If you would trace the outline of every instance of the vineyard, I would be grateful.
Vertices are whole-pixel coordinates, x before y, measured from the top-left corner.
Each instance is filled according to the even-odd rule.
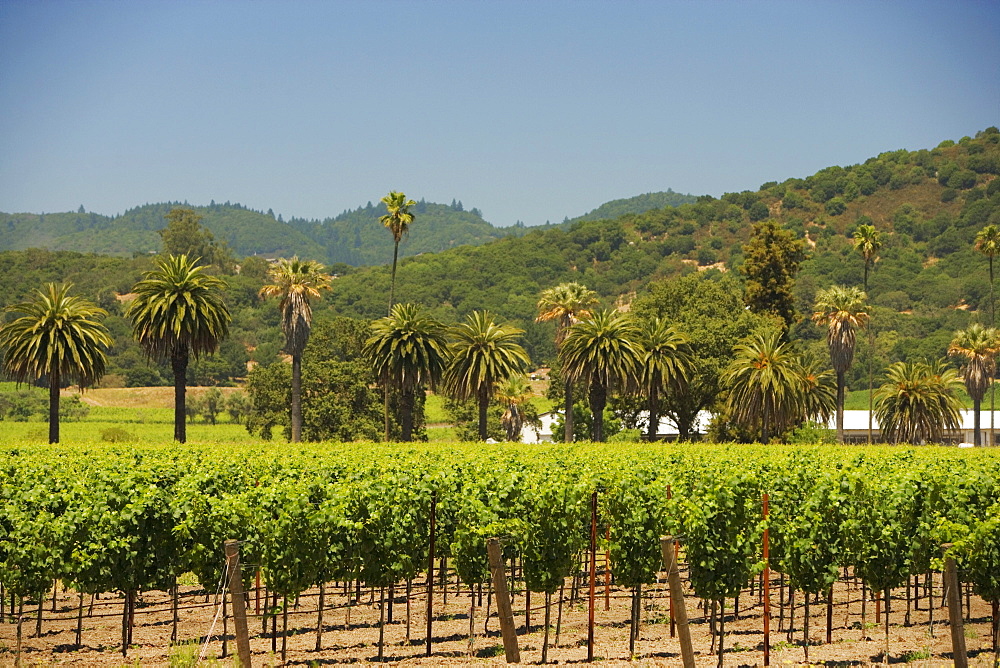
[[[892,646],[903,629],[914,627],[932,644],[949,633],[941,573],[946,554],[958,563],[970,658],[994,663],[1000,583],[1000,451],[935,448],[633,445],[283,445],[259,446],[25,446],[0,448],[0,666],[25,653],[28,662],[118,665],[134,659],[167,664],[171,642],[216,659],[235,653],[231,612],[226,606],[223,541],[238,539],[255,663],[405,659],[428,655],[444,664],[491,657],[500,637],[486,548],[487,538],[500,537],[523,648],[529,660],[574,661],[587,657],[587,594],[593,584],[600,610],[597,656],[611,660],[644,657],[679,665],[679,651],[661,563],[660,535],[678,536],[688,615],[705,641],[698,651],[699,665],[760,663],[764,572],[773,620],[770,641],[787,661],[816,660],[833,642],[842,661],[912,658],[913,649]],[[117,624],[117,643],[87,641],[111,619]],[[946,651],[933,650],[922,658],[946,658]],[[765,572],[764,532],[770,551]]]

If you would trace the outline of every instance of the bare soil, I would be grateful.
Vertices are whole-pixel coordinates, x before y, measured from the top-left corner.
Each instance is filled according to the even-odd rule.
[[[75,644],[79,595],[59,588],[54,611],[51,597],[43,602],[41,636],[35,636],[38,604],[25,605],[22,629],[22,665],[123,666],[193,665],[199,655],[210,665],[235,665],[234,620],[224,618],[215,592],[181,586],[176,645],[171,646],[171,601],[167,592],[143,592],[136,607],[132,643],[125,658],[121,652],[121,619],[124,597],[104,594],[90,606],[90,596],[84,600],[81,646]],[[426,587],[414,583],[410,599],[408,636],[405,584],[395,587],[391,622],[384,625],[384,661],[420,665],[505,664],[495,606],[490,606],[490,619],[477,604],[470,641],[470,592],[452,576],[446,593],[435,587],[431,656],[426,657]],[[326,586],[321,650],[316,650],[318,587],[289,602],[286,660],[287,665],[317,665],[378,661],[379,591],[363,590],[358,604],[342,584]],[[605,665],[624,664],[680,666],[678,638],[672,637],[667,585],[653,585],[643,592],[640,631],[633,656],[629,651],[630,592],[613,586],[606,590],[603,575],[598,576],[595,621],[595,661]],[[880,665],[885,647],[884,616],[875,624],[875,603],[868,600],[864,625],[861,616],[861,591],[853,579],[844,579],[835,586],[831,643],[826,643],[826,603],[810,604],[809,655],[810,665],[843,666]],[[933,631],[925,595],[906,621],[905,589],[894,591],[889,629],[889,663],[934,666],[952,666],[950,633],[938,575],[934,582]],[[763,666],[763,609],[758,589],[742,592],[738,616],[733,618],[733,600],[727,601],[723,659],[726,666]],[[580,587],[574,600],[570,579],[566,581],[561,624],[557,622],[558,596],[552,598],[548,659],[550,663],[585,663],[587,656],[587,587]],[[795,633],[789,637],[787,603],[780,623],[778,577],[772,579],[771,665],[805,665],[802,594],[796,592]],[[248,593],[250,640],[254,666],[281,666],[283,616],[269,618],[264,632],[259,612],[267,609],[266,591],[254,590]],[[525,598],[519,590],[513,599],[522,663],[540,662],[544,632],[544,596],[531,595],[531,629],[525,632]],[[990,606],[973,595],[964,632],[972,666],[992,666]],[[717,666],[719,656],[712,652],[710,625],[702,605],[688,593],[686,600],[698,666]],[[14,666],[17,624],[11,616],[8,598],[0,628],[0,666]]]

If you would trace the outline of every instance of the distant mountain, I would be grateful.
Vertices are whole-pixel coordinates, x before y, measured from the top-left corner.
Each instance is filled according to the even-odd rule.
[[[321,221],[292,218],[289,222],[291,228],[322,246],[327,252],[322,259],[330,263],[344,263],[356,266],[385,264],[391,261],[394,243],[391,233],[380,223],[379,218],[387,213],[385,205],[380,202],[374,206],[370,201],[366,206],[346,211],[338,216]],[[480,245],[507,235],[508,231],[494,226],[484,220],[476,208],[466,211],[460,202],[454,202],[450,205],[434,204],[422,200],[410,209],[415,217],[410,233],[400,243],[400,258],[430,252],[436,252],[463,245]]]
[[[357,266],[387,264],[392,257],[393,237],[378,221],[387,211],[381,202],[345,211],[336,217],[319,220],[293,218],[286,222],[269,210],[265,213],[234,203],[217,204],[213,201],[206,207],[177,202],[148,204],[131,209],[120,215],[108,216],[84,211],[44,214],[20,213],[0,213],[0,251],[39,248],[126,256],[159,252],[163,246],[158,231],[166,225],[165,215],[176,206],[190,207],[203,217],[202,224],[237,255],[299,256],[332,264],[341,263]],[[518,225],[506,228],[495,227],[484,219],[477,208],[466,210],[459,200],[446,205],[420,201],[412,208],[416,218],[410,233],[400,243],[400,258],[469,245],[476,246],[509,236],[521,236],[533,228]],[[572,221],[611,218],[694,201],[694,196],[678,194],[668,190],[610,202]]]
[[[683,204],[696,202],[698,198],[694,195],[677,193],[669,189],[665,191],[648,193],[628,198],[612,200],[583,215],[570,219],[565,220],[563,224],[570,224],[582,221],[610,219],[615,219],[628,214],[641,214],[651,210],[667,207],[676,207]]]
[[[81,211],[74,213],[37,214],[14,214],[0,213],[0,250],[15,250],[40,248],[119,255],[128,255],[159,252],[163,246],[157,230],[166,226],[165,216],[174,207],[191,205],[176,202],[142,205],[113,217]],[[223,241],[239,256],[259,254],[290,256],[296,254],[306,257],[321,259],[327,254],[323,246],[268,214],[248,209],[238,204],[213,204],[206,207],[191,207],[203,217],[202,223],[218,240]]]

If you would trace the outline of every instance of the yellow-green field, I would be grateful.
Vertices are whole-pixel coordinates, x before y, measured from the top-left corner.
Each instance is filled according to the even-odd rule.
[[[137,388],[105,388],[91,389],[81,394],[77,388],[62,391],[63,398],[78,396],[89,408],[89,414],[82,420],[62,420],[60,424],[60,440],[64,443],[91,443],[105,440],[103,436],[109,429],[122,429],[128,434],[127,442],[146,444],[170,442],[173,437],[173,387],[141,387]],[[215,425],[208,424],[201,417],[187,423],[187,441],[194,443],[263,443],[262,439],[249,434],[243,425],[232,422],[228,413],[222,411]],[[425,407],[426,430],[429,441],[456,442],[458,437],[444,406],[446,397],[428,392]],[[48,426],[45,421],[36,420],[23,422],[0,419],[0,444],[21,443],[35,444],[48,443]],[[539,414],[552,409],[553,403],[544,397],[535,397],[534,402]],[[187,397],[196,397],[210,388],[192,387],[187,390]],[[47,390],[23,385],[20,389],[35,392],[47,399]],[[14,383],[1,382],[0,392],[13,392],[16,388]],[[240,388],[218,387],[226,395]]]

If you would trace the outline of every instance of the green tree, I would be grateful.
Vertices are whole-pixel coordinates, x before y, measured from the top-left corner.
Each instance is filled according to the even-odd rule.
[[[948,356],[963,358],[962,374],[967,392],[973,401],[974,419],[974,442],[977,446],[982,444],[981,431],[981,402],[996,370],[996,356],[1000,351],[1000,335],[995,328],[986,328],[977,323],[965,329],[956,332],[948,348]]]
[[[308,341],[312,324],[312,311],[310,299],[318,299],[321,295],[320,290],[329,289],[331,278],[320,263],[310,260],[300,260],[297,256],[289,260],[283,258],[270,268],[269,277],[274,283],[263,286],[259,293],[262,298],[280,297],[281,324],[285,339],[285,349],[292,358],[291,425],[291,440],[295,442],[301,441],[302,420],[301,397],[301,372],[302,354]]]
[[[167,226],[157,232],[162,237],[164,253],[172,255],[186,255],[201,260],[207,264],[214,264],[227,269],[232,265],[232,255],[224,245],[216,242],[212,233],[201,225],[202,217],[191,208],[175,207],[166,216]]]
[[[734,348],[735,357],[725,373],[725,381],[730,389],[727,405],[728,414],[740,426],[759,434],[762,442],[767,443],[772,436],[782,434],[802,422],[805,416],[805,393],[806,389],[801,361],[790,343],[782,341],[778,331],[765,334],[757,334]]]
[[[479,416],[479,436],[482,441],[487,439],[487,410],[497,384],[511,376],[522,372],[529,362],[527,354],[516,341],[524,331],[511,326],[495,324],[491,313],[484,311],[474,311],[461,323],[453,327],[450,332],[449,363],[444,375],[444,382],[450,394],[459,401],[474,399],[478,402]]]
[[[602,418],[609,394],[618,390],[633,390],[637,388],[641,371],[643,351],[641,343],[641,334],[632,317],[614,310],[601,310],[571,326],[560,351],[560,359],[563,372],[571,382],[585,382],[589,389],[589,402],[593,421],[592,434],[595,441],[602,442],[604,438]]]
[[[389,301],[389,313],[390,317],[393,304],[399,242],[407,234],[415,216],[409,209],[417,204],[414,200],[408,199],[403,192],[390,191],[388,195],[384,196],[381,201],[387,207],[387,214],[380,217],[380,222],[391,232],[394,244]]]
[[[753,224],[749,242],[743,246],[744,261],[739,270],[746,277],[745,294],[745,304],[753,311],[759,313],[771,313],[783,319],[787,331],[797,319],[794,303],[793,289],[795,277],[800,265],[807,258],[804,243],[787,230],[782,229],[774,220]]]
[[[535,322],[555,321],[556,325],[555,341],[557,353],[561,348],[569,327],[581,318],[592,317],[591,309],[598,304],[598,298],[595,292],[576,282],[568,282],[545,290],[541,293],[537,306],[538,314]],[[567,443],[574,441],[573,404],[572,382],[566,378],[564,389],[565,408],[564,439]]]
[[[741,287],[733,276],[725,275],[708,276],[717,272],[699,272],[651,284],[647,294],[640,296],[633,304],[633,312],[641,319],[664,318],[689,336],[693,367],[685,392],[668,393],[662,410],[677,426],[681,440],[691,439],[694,433],[700,411],[720,409],[719,399],[723,391],[722,379],[724,371],[732,358],[734,344],[756,332],[772,329],[778,326],[773,316],[754,313],[744,308]]]
[[[156,269],[145,273],[144,278],[133,287],[134,298],[127,310],[127,316],[132,319],[134,337],[150,358],[170,361],[174,377],[174,439],[182,443],[186,442],[185,402],[187,369],[191,355],[196,358],[215,351],[220,341],[228,335],[231,316],[222,296],[226,284],[222,279],[202,273],[204,268],[184,255],[169,255],[156,260]]]
[[[36,299],[8,307],[5,311],[23,315],[10,322],[0,325],[0,348],[4,349],[4,369],[18,383],[34,381],[47,376],[49,388],[49,443],[59,443],[59,391],[63,382],[76,381],[82,388],[94,383],[103,376],[107,362],[106,351],[112,344],[111,337],[101,321],[108,312],[81,298],[68,295],[72,285],[49,283],[44,291],[36,291]]]
[[[244,419],[245,429],[252,435],[257,435],[268,441],[272,439],[275,428],[291,424],[288,415],[290,378],[291,372],[287,364],[279,362],[268,365],[257,365],[248,374],[246,388],[248,406]]]
[[[889,367],[886,373],[886,381],[877,391],[875,397],[875,416],[879,422],[884,439],[891,442],[919,444],[929,442],[941,442],[946,431],[959,429],[961,404],[956,393],[961,382],[956,371],[945,366],[944,361],[932,362],[896,362]]]
[[[391,316],[376,321],[372,326],[372,335],[365,344],[364,353],[369,359],[379,383],[385,391],[394,390],[400,394],[402,441],[412,440],[414,398],[417,392],[423,392],[425,385],[433,388],[441,377],[446,366],[448,353],[445,329],[439,322],[423,314],[418,306],[413,304],[397,304],[392,307]],[[384,415],[386,441],[390,438],[389,414]]]
[[[693,371],[693,361],[687,336],[680,332],[661,318],[656,318],[650,321],[643,321],[640,327],[640,343],[643,351],[640,369],[640,385],[647,401],[648,422],[647,427],[647,440],[655,441],[661,412],[661,397],[671,392],[683,392]]]
[[[856,330],[867,322],[869,316],[865,293],[856,287],[833,286],[818,293],[814,307],[813,320],[820,326],[827,325],[827,344],[837,379],[836,420],[837,438],[839,443],[844,443],[843,413],[844,409],[845,375],[853,361],[856,339]]]

